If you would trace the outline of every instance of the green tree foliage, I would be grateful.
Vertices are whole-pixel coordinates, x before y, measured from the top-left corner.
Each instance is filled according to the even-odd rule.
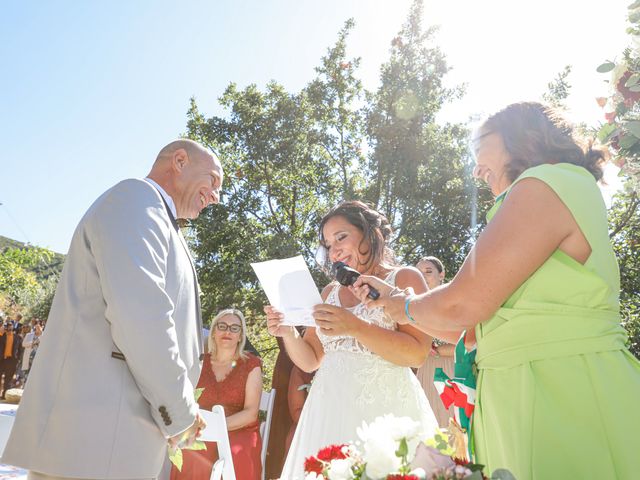
[[[20,248],[8,247],[0,255],[0,293],[4,298],[4,305],[15,313],[21,313],[28,317],[36,316],[46,319],[57,282],[59,269],[59,260],[55,254],[47,249],[29,246]]]
[[[263,93],[253,84],[242,90],[230,84],[219,101],[229,112],[228,117],[204,119],[193,100],[189,111],[188,136],[209,146],[221,155],[227,175],[221,205],[205,213],[194,224],[191,234],[198,261],[200,280],[204,295],[203,310],[206,320],[222,308],[234,306],[243,310],[250,322],[250,339],[263,356],[266,371],[270,370],[277,347],[275,340],[267,334],[262,316],[262,307],[267,301],[250,266],[252,262],[303,254],[312,268],[318,284],[326,284],[328,279],[313,263],[318,242],[317,227],[322,214],[341,199],[355,195],[361,181],[360,173],[363,155],[359,148],[362,136],[362,115],[357,104],[363,95],[360,81],[353,76],[359,60],[347,58],[345,40],[354,22],[348,21],[335,44],[322,59],[315,79],[300,92],[291,93],[276,82],[271,82]]]
[[[450,271],[455,271],[468,252],[475,225],[471,225],[476,210],[475,187],[471,177],[471,161],[469,153],[469,132],[465,125],[447,123],[441,126],[437,121],[437,116],[444,104],[460,99],[464,91],[463,87],[446,88],[442,81],[449,69],[444,55],[435,44],[435,28],[424,29],[422,25],[422,0],[416,0],[412,6],[406,23],[392,42],[390,59],[381,67],[381,83],[368,105],[367,130],[372,153],[369,158],[366,198],[387,214],[396,231],[395,251],[403,262],[413,263],[422,255],[435,255],[442,259]],[[487,190],[480,193],[480,209],[484,210],[489,197]]]
[[[556,77],[552,81],[547,84],[547,92],[543,93],[542,97],[544,102],[551,106],[564,108],[566,99],[569,98],[571,86],[567,79],[570,74],[572,69],[571,65],[566,65],[562,71],[558,73]]]
[[[6,249],[0,256],[0,291],[15,301],[22,296],[34,295],[38,288],[38,284],[36,274],[29,270],[41,263],[46,263],[52,256],[52,252],[45,249],[35,247],[22,249],[12,248]]]
[[[360,63],[360,58],[348,59],[346,55],[346,39],[355,22],[350,18],[339,34],[338,40],[321,60],[321,66],[316,68],[317,77],[304,90],[311,106],[315,129],[324,159],[330,167],[334,179],[339,179],[342,183],[333,186],[333,193],[344,199],[359,199],[363,184],[362,169],[366,162],[363,150],[366,143],[364,135],[365,120],[363,106],[365,94],[361,81],[354,75]]]
[[[452,270],[468,251],[473,233],[471,224],[475,186],[471,180],[466,127],[456,124],[438,125],[436,116],[444,103],[460,99],[463,89],[443,87],[443,76],[449,71],[443,54],[434,44],[434,29],[423,31],[420,21],[423,1],[416,0],[407,22],[393,42],[389,61],[381,67],[381,86],[375,93],[365,91],[357,75],[360,59],[347,57],[347,41],[354,22],[349,19],[317,67],[315,77],[299,92],[289,92],[274,80],[262,90],[253,84],[241,89],[232,82],[219,100],[227,114],[206,119],[193,99],[188,113],[187,136],[212,148],[223,160],[226,175],[221,205],[203,212],[187,232],[196,254],[202,291],[205,322],[219,309],[234,306],[243,310],[250,322],[250,339],[263,355],[267,372],[277,346],[273,338],[266,334],[262,307],[267,301],[249,264],[253,262],[304,254],[320,287],[329,281],[314,261],[318,237],[317,226],[322,215],[342,199],[365,199],[387,214],[397,230],[396,246],[402,260],[413,262],[422,254],[440,255]],[[487,192],[480,192],[481,205]]]
[[[638,253],[640,249],[640,199],[637,192],[631,189],[627,189],[615,197],[615,201],[609,213],[609,217],[611,228],[610,237],[620,266],[621,282],[621,311],[623,323],[629,334],[628,346],[637,358],[640,358],[640,257]]]
[[[189,111],[188,136],[210,146],[223,157],[226,176],[222,205],[205,213],[194,224],[192,234],[199,265],[200,280],[205,294],[204,309],[207,318],[225,306],[234,305],[255,314],[261,314],[261,306],[266,302],[249,262],[303,254],[312,266],[318,241],[317,226],[323,213],[343,198],[356,197],[362,182],[361,170],[365,160],[361,148],[363,141],[363,115],[360,104],[364,95],[360,81],[354,76],[359,60],[346,58],[346,38],[354,23],[349,19],[317,69],[317,77],[299,93],[289,93],[277,82],[271,82],[263,93],[253,84],[240,91],[234,83],[229,86],[219,101],[230,113],[226,118],[214,117],[206,120],[200,113],[193,99]],[[313,269],[320,284],[328,282],[318,268]]]

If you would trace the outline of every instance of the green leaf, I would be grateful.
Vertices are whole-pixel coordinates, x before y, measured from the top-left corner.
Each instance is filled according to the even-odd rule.
[[[204,388],[198,388],[194,389],[194,397],[196,402],[198,401],[202,394],[204,390]]]
[[[398,449],[395,453],[397,457],[406,457],[408,454],[408,446],[406,438],[402,438],[400,441]]]
[[[493,472],[493,473],[491,477],[491,480],[516,480],[516,479],[512,473],[508,470],[504,469],[498,469]]]
[[[600,129],[597,133],[598,140],[602,143],[606,143],[612,136],[617,130],[616,124],[604,123]]]
[[[630,91],[635,92],[640,92],[640,85],[637,84],[630,87],[629,88]]]
[[[597,67],[597,72],[602,73],[606,73],[611,71],[615,68],[615,64],[612,62],[606,62]]]
[[[625,83],[625,87],[631,87],[637,84],[640,79],[640,75],[638,73],[634,73],[629,77]]]
[[[634,146],[639,140],[638,138],[633,135],[625,135],[620,138],[618,143],[621,149],[627,150],[628,149]]]
[[[635,11],[631,13],[630,13],[628,17],[629,22],[632,23],[637,23],[640,19],[640,11]]]
[[[624,126],[627,131],[637,138],[640,138],[640,121],[635,120],[637,121],[631,121],[627,122]]]
[[[177,448],[173,449],[175,450],[169,450],[169,458],[172,464],[175,465],[179,472],[180,471],[181,471],[183,463],[183,457],[181,449]]]
[[[484,465],[480,464],[470,463],[464,466],[473,472],[477,471],[481,471],[484,469]]]
[[[629,10],[632,10],[637,8],[640,7],[640,0],[637,0],[630,5],[628,7]]]
[[[203,441],[197,440],[189,447],[186,447],[187,450],[192,450],[196,451],[201,450],[207,450],[207,446],[206,445]]]

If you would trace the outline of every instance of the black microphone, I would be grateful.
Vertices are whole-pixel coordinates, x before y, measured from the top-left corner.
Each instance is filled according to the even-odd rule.
[[[354,284],[356,280],[360,275],[360,273],[346,265],[344,262],[335,262],[332,266],[332,273],[340,284],[344,286],[350,286]],[[369,292],[367,296],[373,300],[377,300],[380,296],[379,292],[373,287],[369,285]]]

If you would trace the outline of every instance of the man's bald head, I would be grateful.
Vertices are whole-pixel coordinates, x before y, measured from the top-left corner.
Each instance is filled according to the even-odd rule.
[[[206,205],[219,202],[219,193],[223,177],[222,166],[216,155],[208,149],[196,142],[188,139],[180,139],[172,142],[161,149],[148,176],[159,184],[174,200],[179,218],[195,218]]]
[[[217,157],[209,150],[195,141],[188,139],[180,139],[171,142],[161,149],[156,158],[154,166],[159,162],[165,162],[172,159],[176,152],[180,150],[184,150],[190,159],[198,161],[204,158],[211,157]]]

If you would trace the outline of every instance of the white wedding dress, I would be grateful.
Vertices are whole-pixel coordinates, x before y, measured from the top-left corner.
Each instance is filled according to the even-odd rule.
[[[371,423],[376,417],[391,413],[397,416],[407,416],[421,423],[423,439],[433,436],[438,425],[422,387],[410,368],[395,365],[372,352],[351,336],[325,336],[317,329],[317,334],[323,346],[325,355],[314,378],[284,465],[281,480],[302,480],[304,476],[304,460],[326,446],[358,440],[356,430],[365,421]],[[369,310],[360,304],[348,310],[364,321],[393,331],[397,325],[379,308]],[[340,306],[337,282],[327,297],[326,303]],[[384,280],[395,285],[395,270]]]

